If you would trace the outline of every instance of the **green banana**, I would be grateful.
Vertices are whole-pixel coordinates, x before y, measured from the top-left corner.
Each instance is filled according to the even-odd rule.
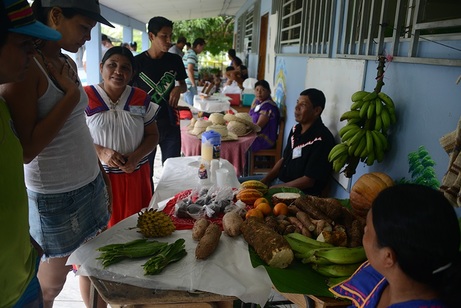
[[[315,256],[324,258],[335,264],[352,264],[365,261],[367,258],[363,246],[359,246],[351,248],[347,247],[337,247],[321,249],[316,250]]]
[[[305,244],[313,246],[317,248],[330,248],[334,247],[333,245],[325,242],[321,242],[303,235],[298,233],[289,233],[291,234],[284,235],[285,239],[291,239],[296,240]]]
[[[384,159],[384,151],[379,151],[375,150],[375,153],[376,159],[379,163],[383,161]]]
[[[381,113],[383,105],[380,99],[378,98],[376,99],[375,100],[375,112],[378,117]]]
[[[359,112],[360,119],[361,118],[365,118],[367,115],[369,105],[370,107],[370,102],[372,101],[365,101],[362,107]]]
[[[356,129],[361,128],[358,125],[354,124],[348,124],[346,125],[339,130],[339,132],[338,132],[340,137],[343,137],[344,134],[351,129]]]
[[[348,147],[347,145],[343,143],[339,143],[332,148],[328,156],[328,161],[333,162],[331,161],[337,160],[335,159],[348,151]]]
[[[376,116],[375,121],[374,130],[379,131],[382,129],[382,121],[381,116]]]
[[[375,100],[371,100],[367,110],[367,117],[368,119],[372,119],[373,118],[375,114],[376,104]]]
[[[384,104],[390,108],[395,108],[395,105],[393,101],[388,95],[383,92],[379,92],[381,93],[378,93],[378,97],[384,102]]]
[[[347,125],[351,125],[354,124],[360,126],[364,125],[363,124],[363,119],[359,118],[352,118],[347,120]]]
[[[391,109],[390,111],[389,109],[390,115],[391,124],[395,124],[397,121],[395,113],[395,110]]]
[[[383,132],[387,132],[391,124],[390,116],[389,113],[388,109],[384,106],[380,116],[382,121],[382,130]]]
[[[389,145],[388,142],[387,138],[383,133],[379,132],[377,132],[377,136],[381,139],[381,142],[383,146],[383,151],[387,150]]]
[[[381,138],[377,135],[381,133],[373,129],[373,131],[371,131],[372,139],[373,137],[374,149],[376,151],[383,152],[385,148],[384,147],[384,143],[383,145]]]
[[[357,110],[351,110],[343,113],[340,118],[340,121],[349,120],[349,119],[358,118],[360,117],[360,112]]]
[[[365,133],[365,129],[359,128],[361,129],[357,131],[355,135],[351,137],[348,141],[348,145],[350,146],[355,144],[358,143],[359,140],[362,139],[362,138]]]
[[[357,126],[350,129],[346,132],[344,134],[341,138],[342,141],[345,142],[347,141],[357,134],[361,129],[361,128]]]
[[[302,259],[302,263],[322,264],[333,264],[328,260],[326,259],[321,257],[317,257],[315,254],[316,250],[313,250],[310,256],[308,256]]]
[[[317,264],[313,264],[312,268],[319,273],[324,276],[329,277],[341,277],[350,276],[360,267],[361,263],[357,263],[355,264],[333,264],[325,265]]]
[[[362,138],[358,143],[358,145],[355,149],[353,156],[357,157],[361,157],[360,156],[363,150],[366,149],[367,145],[367,140],[366,138]]]
[[[374,149],[374,150],[368,153],[367,152],[366,162],[367,166],[371,166],[374,162],[376,160],[375,157],[376,157],[375,154],[376,149]]]
[[[357,102],[357,101],[361,100],[369,94],[369,92],[365,91],[358,91],[354,93],[353,93],[351,97],[351,101],[353,102]]]
[[[366,149],[367,153],[369,153],[373,152],[373,148],[374,144],[373,140],[372,131],[368,130],[366,132]],[[364,158],[365,157],[361,155],[360,157]]]
[[[348,153],[346,153],[341,156],[340,155],[337,159],[333,161],[333,170],[336,172],[340,172],[342,167],[345,165],[349,157],[350,156],[346,154]]]
[[[362,106],[364,103],[364,101],[362,100],[357,100],[359,101],[355,101],[351,106],[350,109],[353,110],[359,110]]]
[[[376,92],[374,91],[371,92],[363,98],[364,101],[368,101],[373,100],[378,96]]]

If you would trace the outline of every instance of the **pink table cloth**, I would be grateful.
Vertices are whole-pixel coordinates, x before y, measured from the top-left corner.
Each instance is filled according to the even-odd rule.
[[[229,161],[233,165],[235,170],[238,177],[244,174],[243,173],[246,161],[246,154],[251,145],[257,136],[254,132],[253,133],[240,137],[235,141],[225,141],[221,143],[221,157]],[[187,127],[183,127],[181,130],[181,149],[184,156],[197,156],[201,155],[201,140],[194,135],[189,134],[187,131]]]

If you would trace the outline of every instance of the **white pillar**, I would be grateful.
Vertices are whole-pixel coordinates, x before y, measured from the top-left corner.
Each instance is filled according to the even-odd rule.
[[[99,65],[102,57],[101,44],[101,26],[98,22],[95,27],[91,30],[91,40],[85,43],[86,49],[86,65],[87,81],[88,85],[98,84],[101,80],[99,69]]]

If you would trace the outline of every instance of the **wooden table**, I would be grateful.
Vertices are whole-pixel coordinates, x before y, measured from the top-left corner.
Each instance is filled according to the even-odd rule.
[[[210,307],[231,308],[236,297],[219,295],[207,292],[194,292],[167,290],[160,290],[144,288],[134,286],[117,282],[109,281],[90,276],[90,281],[104,300],[113,308],[123,307],[126,308],[171,307],[182,307],[186,308],[205,307]]]
[[[240,137],[235,141],[225,141],[221,143],[221,157],[229,161],[234,167],[236,173],[238,177],[244,174],[244,170],[247,159],[247,152],[253,142],[257,136],[254,132],[244,136]],[[186,127],[181,128],[181,129],[181,147],[182,153],[186,156],[194,156],[201,155],[201,140],[194,135],[189,134]]]

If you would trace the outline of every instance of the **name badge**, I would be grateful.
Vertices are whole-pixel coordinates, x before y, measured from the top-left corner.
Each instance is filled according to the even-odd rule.
[[[302,149],[299,147],[295,148],[294,147],[292,154],[292,159],[295,159],[301,157],[302,153]]]
[[[129,106],[130,112],[133,115],[144,116],[146,112],[145,107],[146,106]]]

